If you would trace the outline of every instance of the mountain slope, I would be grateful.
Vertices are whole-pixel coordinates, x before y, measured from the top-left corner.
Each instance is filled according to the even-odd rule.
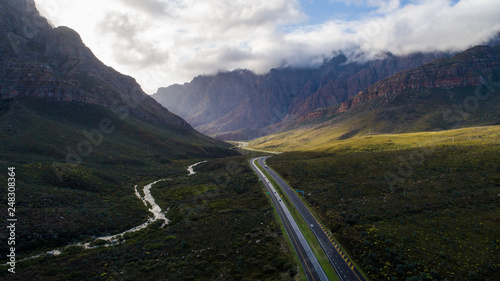
[[[238,70],[226,73],[220,73],[214,76],[199,76],[189,83],[159,89],[153,97],[166,107],[171,108],[178,114],[191,123],[197,129],[207,134],[230,140],[255,138],[277,130],[273,125],[279,123],[287,123],[297,117],[317,109],[333,106],[343,102],[374,83],[399,71],[418,66],[444,56],[446,54],[416,54],[405,57],[398,57],[388,54],[382,59],[363,63],[351,62],[341,54],[324,63],[319,69],[298,69],[286,68],[274,69],[263,75],[256,75],[247,70]]]
[[[500,105],[498,81],[500,80],[500,47],[477,46],[451,58],[437,60],[421,67],[401,72],[378,82],[350,99],[339,105],[325,109],[321,109],[302,116],[287,124],[281,133],[256,140],[253,144],[259,148],[291,150],[326,148],[332,141],[373,134],[402,133],[453,129],[465,127],[500,124]]]
[[[110,107],[117,106],[119,102],[125,103],[131,108],[134,115],[150,122],[161,123],[169,123],[174,126],[190,127],[186,122],[166,110],[143,92],[133,78],[125,76],[102,64],[83,43],[79,35],[74,31],[66,27],[51,28],[45,20],[39,16],[32,1],[8,1],[2,3],[1,17],[2,21],[0,50],[2,51],[0,75],[2,99],[29,96],[69,102],[73,101],[88,104],[95,104]]]
[[[223,145],[194,131],[189,124],[163,107],[149,96],[145,94],[133,78],[121,74],[99,61],[83,43],[79,35],[74,31],[66,27],[52,28],[37,12],[33,1],[3,1],[0,17],[2,21],[0,25],[1,36],[0,47],[1,52],[0,61],[0,93],[3,100],[13,99],[19,101],[26,99],[40,99],[52,102],[62,102],[101,106],[110,110],[119,115],[122,119],[130,117],[152,125],[185,133],[183,137],[192,138],[195,142],[205,142],[210,145]]]
[[[121,74],[101,63],[83,43],[76,32],[66,27],[53,28],[39,15],[33,0],[1,0],[0,8],[0,170],[6,171],[8,167],[16,167],[18,216],[25,218],[17,234],[18,243],[22,245],[19,255],[27,255],[33,251],[69,244],[83,237],[122,232],[147,220],[147,209],[135,196],[133,188],[138,182],[173,175],[186,173],[185,166],[197,160],[235,155],[228,145],[205,136],[193,129],[186,121],[170,112],[142,91],[133,78]],[[1,216],[6,216],[6,208],[0,211]],[[0,180],[7,182],[3,172]],[[7,200],[5,192],[1,198]]]

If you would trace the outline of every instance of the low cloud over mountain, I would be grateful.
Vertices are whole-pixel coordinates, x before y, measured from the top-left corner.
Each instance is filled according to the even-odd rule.
[[[375,57],[384,52],[403,55],[419,51],[460,51],[485,42],[500,31],[500,2],[495,0],[426,0],[404,1],[394,0],[336,1],[320,4],[332,10],[332,16],[321,22],[314,21],[316,14],[304,8],[309,5],[321,5],[307,1],[287,0],[225,1],[210,2],[186,0],[169,1],[159,0],[138,1],[122,0],[102,1],[91,0],[85,1],[61,1],[57,8],[51,7],[47,1],[39,1],[38,5],[55,25],[63,24],[71,26],[81,33],[84,39],[102,60],[120,70],[134,76],[149,93],[154,92],[157,87],[187,81],[200,74],[211,74],[223,70],[246,68],[259,73],[267,72],[270,68],[284,65],[297,66],[319,66],[325,58],[333,57],[332,52],[341,50],[351,58],[361,60]],[[335,12],[346,6],[359,13],[352,17],[339,15]],[[86,20],[90,17],[96,19],[94,26]]]

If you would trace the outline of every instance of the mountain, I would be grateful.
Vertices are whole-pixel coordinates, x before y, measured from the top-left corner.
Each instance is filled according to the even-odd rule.
[[[186,174],[186,165],[199,159],[216,158],[235,155],[228,145],[205,136],[195,130],[183,119],[170,112],[142,91],[134,79],[119,73],[100,62],[84,44],[76,32],[66,27],[53,28],[37,11],[33,0],[1,0],[0,8],[0,169],[6,172],[8,167],[16,168],[19,210],[17,216],[26,218],[16,237],[22,246],[20,255],[51,247],[65,245],[77,241],[79,237],[121,232],[144,222],[147,218],[145,207],[135,196],[132,188],[138,183],[178,174]],[[3,209],[0,213],[5,217],[7,209]],[[6,173],[0,179],[6,183]]]
[[[76,32],[67,27],[52,28],[44,18],[40,16],[33,1],[2,1],[0,15],[0,97],[4,103],[41,102],[67,104],[86,106],[94,106],[114,112],[123,119],[129,117],[153,126],[158,126],[164,129],[178,131],[181,138],[192,137],[193,141],[212,145],[221,146],[222,144],[206,137],[193,130],[187,122],[169,111],[143,92],[141,88],[133,78],[121,74],[100,62],[84,44]]]
[[[47,100],[99,105],[111,108],[120,102],[129,103],[132,115],[146,121],[158,124],[169,124],[175,127],[183,127],[190,128],[188,124],[180,118],[169,112],[144,93],[134,79],[119,73],[101,63],[83,43],[79,35],[74,31],[66,27],[51,28],[44,18],[40,17],[32,1],[9,1],[2,2],[1,19],[1,70],[1,99],[14,98],[42,98]]]
[[[281,127],[272,127],[278,123],[286,123],[290,120],[319,108],[330,107],[341,103],[378,81],[402,70],[420,66],[437,58],[444,57],[444,53],[420,54],[398,57],[388,53],[382,59],[366,62],[351,62],[345,55],[340,54],[327,61],[318,69],[298,69],[288,68],[272,69],[269,73],[262,75],[257,75],[247,70],[236,70],[231,72],[221,73],[214,76],[199,76],[189,83],[162,88],[152,97],[184,118],[200,131],[206,134],[229,140],[250,139],[276,131]]]
[[[413,69],[405,70],[378,82],[342,103],[332,107],[313,111],[283,125],[283,130],[278,134],[256,140],[254,144],[261,148],[274,149],[312,149],[320,147],[328,147],[331,141],[373,134],[404,133],[455,129],[468,127],[500,124],[500,101],[499,97],[500,65],[500,46],[477,46],[450,58],[443,58]]]

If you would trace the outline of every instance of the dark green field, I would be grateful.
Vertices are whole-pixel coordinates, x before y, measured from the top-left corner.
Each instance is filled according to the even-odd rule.
[[[7,183],[7,167],[16,167],[16,214],[19,220],[17,229],[18,253],[21,257],[76,242],[89,237],[124,231],[143,222],[147,217],[144,206],[134,195],[133,188],[138,182],[162,176],[185,174],[187,166],[200,157],[211,158],[235,155],[224,145],[210,140],[187,129],[154,126],[131,116],[124,118],[119,114],[100,106],[25,100],[1,100],[0,105],[0,156],[0,181]],[[101,120],[108,120],[113,128],[112,132],[101,132],[101,138],[93,132],[100,130]],[[0,216],[6,217],[7,208],[0,208]],[[7,193],[2,193],[2,202],[7,202]],[[5,253],[8,245],[2,244],[0,248]],[[81,111],[87,114],[74,114]]]
[[[306,200],[320,216],[322,221],[365,270],[373,280],[500,280],[499,234],[500,230],[500,210],[498,206],[500,186],[500,129],[496,127],[475,128],[439,133],[425,133],[368,137],[350,140],[347,145],[338,144],[328,152],[291,152],[272,157],[267,162],[289,181],[292,187],[306,191]]]
[[[6,270],[1,270],[1,276],[7,280],[262,280],[292,280],[298,276],[298,269],[285,242],[261,185],[247,164],[248,157],[241,156],[211,161],[196,167],[197,174],[188,177],[186,170],[183,175],[171,176],[172,180],[161,182],[154,186],[151,191],[157,202],[164,210],[169,209],[167,216],[172,222],[162,229],[159,221],[144,230],[126,235],[124,243],[115,247],[86,250],[76,247],[65,250],[61,256],[43,258],[17,263],[17,275],[8,274]],[[129,191],[131,195],[120,205],[124,209],[129,209],[129,204],[142,211],[128,217],[129,221],[139,224],[145,221],[147,210],[139,199],[133,197],[132,185]],[[141,187],[150,181],[141,181]],[[96,218],[99,224],[104,221]]]

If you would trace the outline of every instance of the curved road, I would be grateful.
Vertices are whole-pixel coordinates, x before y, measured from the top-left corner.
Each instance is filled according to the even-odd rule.
[[[294,190],[276,173],[266,165],[265,160],[270,157],[262,157],[258,158],[259,164],[272,176],[275,181],[286,194],[309,226],[312,225],[311,230],[315,235],[329,259],[337,274],[342,281],[362,281],[366,280],[356,268],[348,259],[339,246],[333,239],[326,230],[319,222],[319,221],[307,208]]]
[[[319,281],[328,281],[327,277],[316,258],[303,235],[286,206],[279,196],[273,185],[269,181],[262,171],[255,165],[255,161],[262,158],[255,158],[250,161],[251,167],[257,174],[265,186],[271,196],[272,201],[275,206],[279,216],[294,248],[307,276],[308,280]]]

